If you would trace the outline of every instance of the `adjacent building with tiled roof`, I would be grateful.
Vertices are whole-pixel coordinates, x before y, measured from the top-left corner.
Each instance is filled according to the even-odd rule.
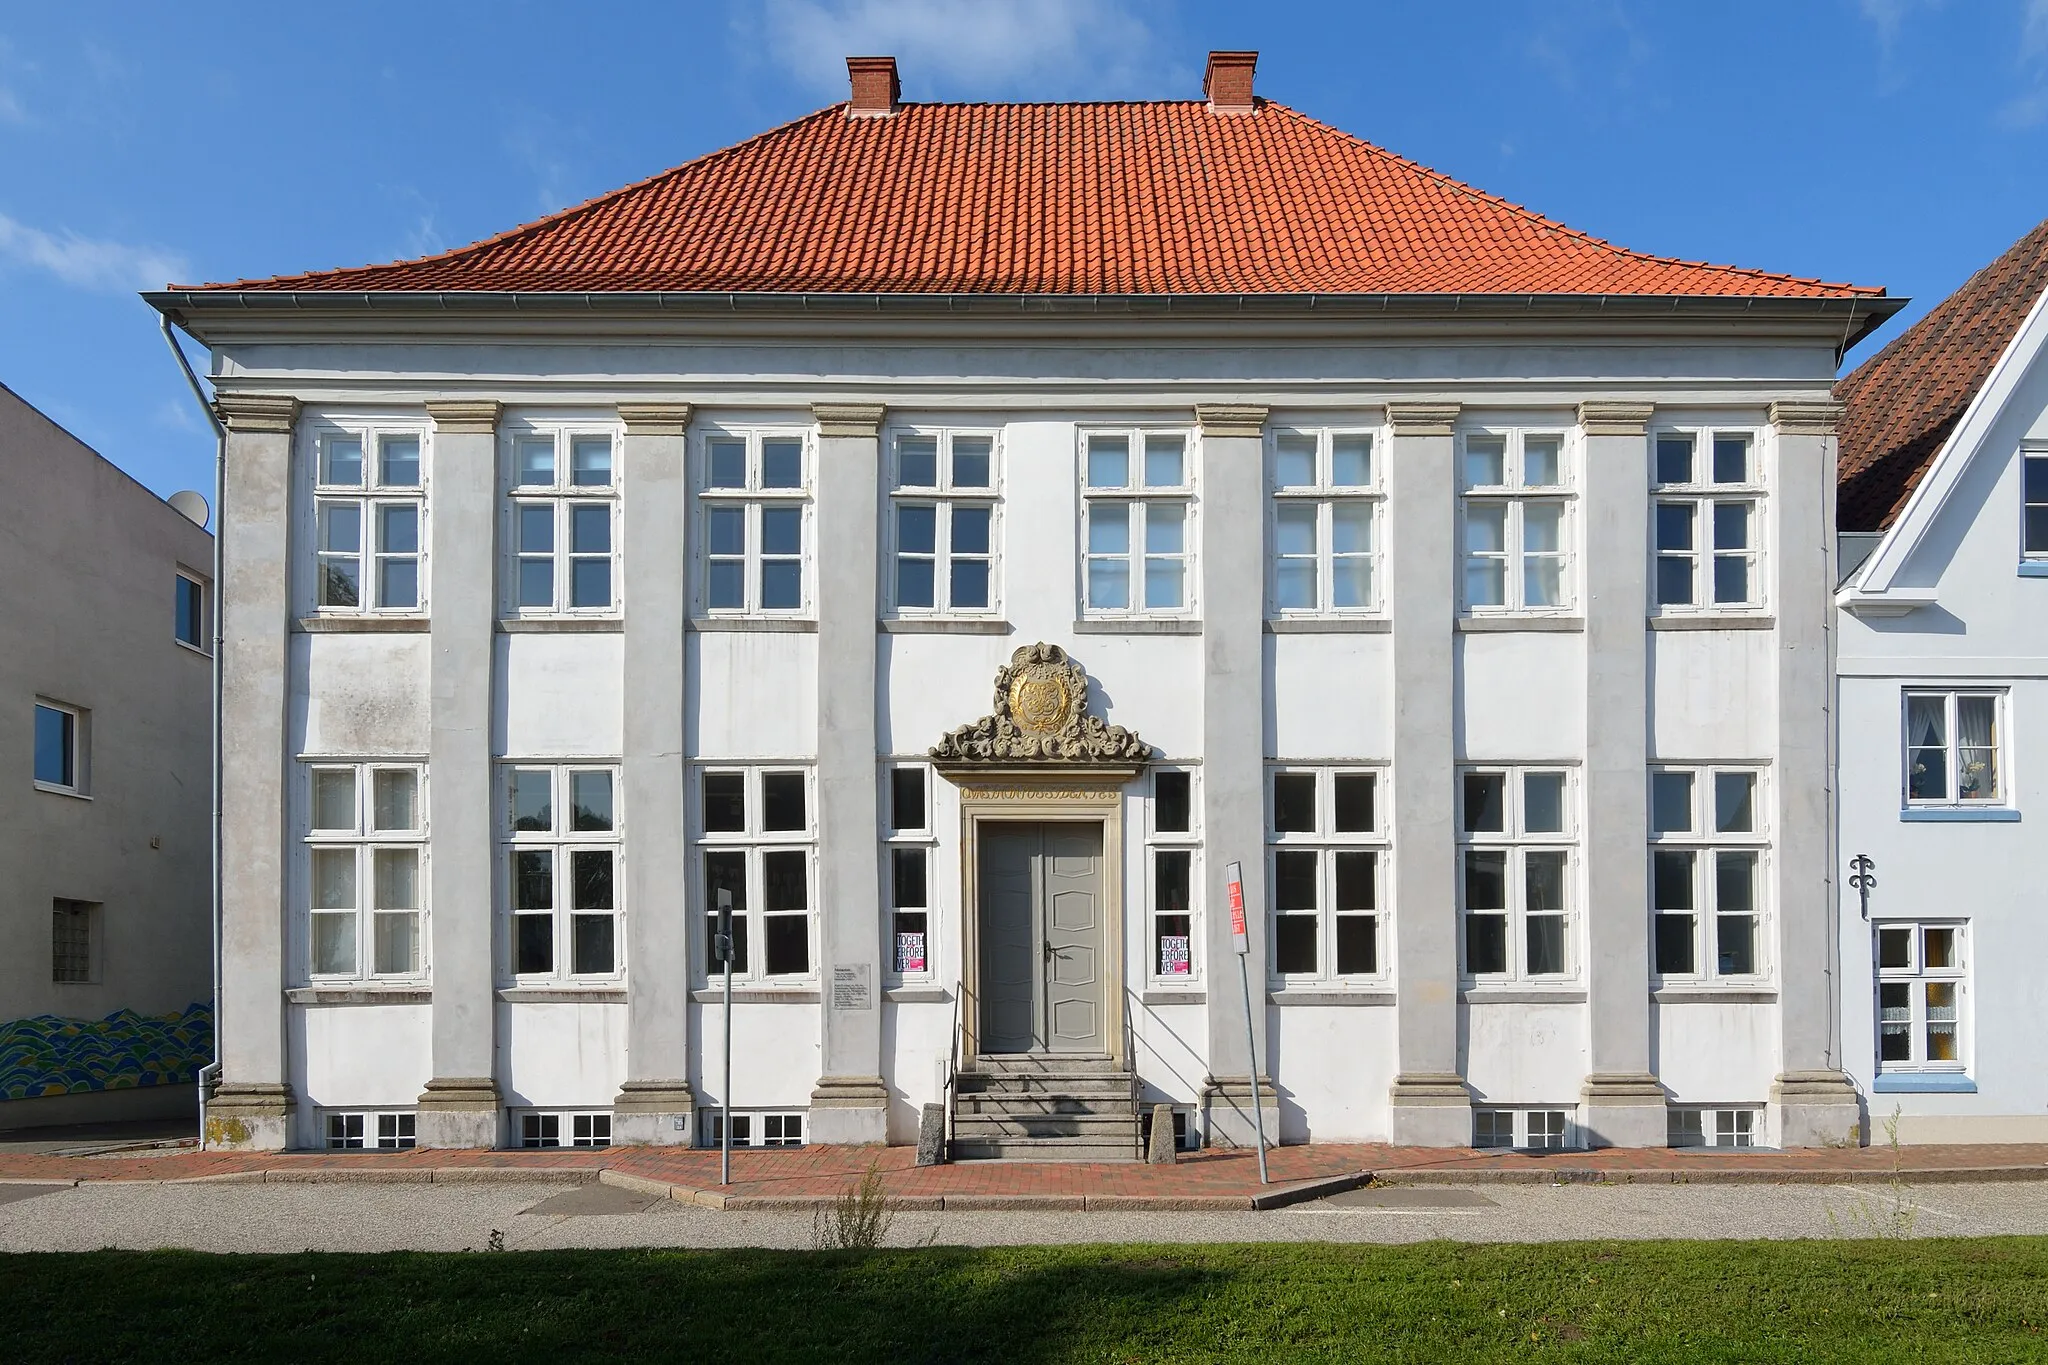
[[[954,1156],[1136,1157],[1148,1123],[1202,1144],[1349,1139],[1542,1147],[1841,1142],[1861,1120],[1823,983],[1834,980],[1827,661],[1838,356],[1902,303],[1876,289],[1642,254],[1564,227],[1254,94],[1252,53],[1212,53],[1202,101],[994,105],[904,103],[891,59],[851,59],[849,101],[506,235],[419,261],[162,291],[150,301],[208,345],[226,427],[223,1074],[214,1137],[251,1145],[939,1141]]]

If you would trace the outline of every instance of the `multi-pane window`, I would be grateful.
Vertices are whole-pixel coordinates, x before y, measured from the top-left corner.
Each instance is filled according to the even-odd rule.
[[[406,1150],[416,1147],[416,1115],[411,1112],[330,1112],[326,1114],[326,1147],[333,1150],[356,1149]]]
[[[1574,786],[1569,770],[1514,767],[1461,773],[1459,877],[1465,976],[1477,979],[1541,979],[1567,976],[1574,970],[1571,949],[1574,870],[1572,857]]]
[[[1196,861],[1199,848],[1193,773],[1185,769],[1155,768],[1151,774],[1150,820],[1147,835],[1150,917],[1150,976],[1165,982],[1187,982],[1195,973],[1193,892],[1196,884]]]
[[[1880,1071],[1960,1072],[1965,1069],[1964,996],[1967,984],[1966,925],[1960,922],[1888,922],[1875,925],[1878,1011],[1878,1062]]]
[[[519,1115],[521,1148],[608,1147],[611,1142],[611,1114],[602,1112],[582,1113],[527,1112]]]
[[[1654,600],[1658,607],[1715,609],[1756,606],[1762,601],[1759,559],[1762,488],[1754,436],[1748,432],[1699,430],[1659,432],[1654,443],[1652,530],[1654,549]]]
[[[2000,770],[2002,692],[1908,691],[1904,695],[1904,792],[1907,805],[1997,805],[2006,800]]]
[[[1650,773],[1650,888],[1655,972],[1666,979],[1754,978],[1764,973],[1760,927],[1765,847],[1761,775],[1756,769],[1662,768]]]
[[[81,795],[85,789],[85,712],[47,699],[34,703],[34,734],[33,779],[38,787]]]
[[[1561,433],[1514,430],[1470,432],[1462,438],[1461,487],[1463,606],[1476,614],[1558,611],[1571,605],[1571,500],[1564,439]]]
[[[423,972],[423,856],[425,841],[422,769],[415,765],[313,763],[307,766],[308,812],[309,971],[314,978],[413,977]]]
[[[512,974],[522,980],[616,976],[621,968],[619,849],[620,823],[617,807],[617,769],[605,766],[509,763],[502,767],[507,828],[506,849]]]
[[[1272,516],[1269,590],[1274,611],[1280,616],[1370,612],[1377,607],[1379,577],[1378,488],[1373,436],[1370,432],[1277,431],[1272,438]]]
[[[510,519],[510,606],[516,614],[536,616],[612,612],[617,604],[617,503],[613,435],[603,432],[545,431],[511,435]]]
[[[902,432],[895,437],[890,529],[892,566],[890,588],[895,609],[902,614],[980,614],[994,608],[993,564],[997,489],[992,435],[947,432]]]
[[[52,901],[52,983],[89,983],[95,980],[95,923],[97,906],[90,902],[59,898]]]
[[[205,600],[203,584],[198,579],[183,572],[174,574],[174,638],[178,643],[197,649],[205,649]]]
[[[1744,1107],[1673,1107],[1667,1111],[1667,1144],[1672,1147],[1748,1148],[1755,1145],[1759,1115],[1755,1109]]]
[[[704,891],[699,909],[704,922],[706,974],[722,975],[714,947],[720,893],[731,896],[734,979],[758,980],[805,977],[812,973],[812,895],[815,830],[810,772],[803,767],[707,767],[697,773],[697,826]]]
[[[702,555],[702,607],[711,614],[796,614],[805,608],[808,596],[805,567],[809,534],[808,470],[805,438],[797,433],[714,433],[705,438],[699,496]]]
[[[929,769],[919,764],[885,767],[884,811],[887,821],[884,874],[889,898],[893,971],[901,977],[924,978],[935,970],[930,935],[931,890],[930,879],[932,850]]]
[[[2029,450],[2024,452],[2022,462],[2023,484],[2023,554],[2029,558],[2048,558],[2048,451]]]
[[[1090,616],[1183,616],[1191,614],[1193,603],[1194,512],[1192,475],[1186,434],[1178,432],[1096,431],[1083,436],[1083,612]]]
[[[418,432],[328,431],[317,437],[315,460],[315,563],[314,608],[325,614],[416,612],[424,605],[422,573],[423,523],[422,435]]]
[[[797,1147],[803,1145],[803,1113],[759,1113],[739,1111],[732,1115],[732,1145],[736,1147]],[[704,1147],[720,1147],[723,1142],[723,1109],[705,1107],[701,1112],[701,1142]]]
[[[1474,1146],[1478,1148],[1502,1148],[1532,1150],[1557,1150],[1567,1147],[1569,1130],[1568,1111],[1559,1109],[1474,1108]]]
[[[1381,924],[1380,875],[1386,849],[1376,772],[1335,768],[1285,768],[1268,771],[1269,904],[1271,913],[1273,976],[1287,982],[1378,976],[1384,972],[1386,960]]]

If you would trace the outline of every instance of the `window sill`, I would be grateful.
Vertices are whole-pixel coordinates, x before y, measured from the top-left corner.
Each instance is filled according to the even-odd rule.
[[[1578,616],[1488,615],[1459,617],[1454,628],[1459,633],[1553,632],[1558,633],[1582,633],[1585,629],[1585,619]]]
[[[1459,991],[1459,1002],[1470,1004],[1582,1004],[1588,1001],[1588,992],[1582,987],[1492,986],[1494,985],[1465,987]]]
[[[1876,1075],[1872,1084],[1872,1092],[1878,1094],[1919,1093],[1976,1093],[1978,1088],[1974,1080],[1965,1074],[1955,1073],[1892,1073]]]
[[[284,994],[289,1003],[304,1005],[382,1005],[431,1003],[433,991],[429,985],[414,986],[317,986],[288,989]]]
[[[1652,615],[1646,618],[1649,631],[1736,631],[1749,630],[1766,631],[1775,629],[1775,617],[1763,615],[1709,614],[1687,614]]]
[[[429,633],[432,621],[425,616],[387,617],[370,616],[354,617],[317,615],[299,618],[295,628],[301,633]]]
[[[1899,818],[1902,823],[2017,823],[2021,821],[2021,811],[2010,807],[1908,807],[1900,811]]]
[[[688,622],[689,630],[701,633],[742,632],[796,633],[818,633],[818,622],[814,619],[751,617],[693,617]]]
[[[211,658],[211,651],[202,646],[193,644],[174,637],[173,644],[179,650],[204,658]]]
[[[915,1003],[950,1003],[954,996],[945,987],[912,985],[886,989],[882,996],[887,1002],[900,1004]],[[739,998],[741,992],[735,991],[735,999]]]
[[[1281,988],[1268,990],[1267,996],[1268,1003],[1277,1006],[1352,1006],[1361,1007],[1392,1006],[1397,1002],[1397,992],[1392,989],[1331,989]]]
[[[1147,1006],[1206,1005],[1206,990],[1183,987],[1168,987],[1156,989],[1146,989],[1140,995],[1140,1003]]]
[[[624,619],[616,617],[562,618],[501,618],[496,624],[497,633],[504,634],[533,633],[537,634],[616,633],[624,630]]]
[[[1200,620],[1133,617],[1129,618],[1092,618],[1076,620],[1071,628],[1075,635],[1167,635],[1198,636],[1203,633],[1203,624]]]
[[[1012,633],[1014,628],[1005,620],[988,618],[933,617],[897,617],[880,619],[877,630],[883,634],[931,634],[1006,635]]]
[[[498,989],[495,994],[499,1001],[510,1003],[567,1003],[624,1004],[627,1000],[627,989],[622,986],[518,986]]]
[[[2048,578],[2048,561],[2030,561],[2021,563],[2018,567],[2018,576],[2026,578]]]
[[[1651,1000],[1660,1005],[1685,1004],[1772,1004],[1778,1001],[1778,992],[1774,989],[1762,989],[1751,987],[1722,987],[1706,985],[1692,986],[1655,987],[1650,993]]]
[[[1366,634],[1391,633],[1393,627],[1391,619],[1384,617],[1287,617],[1266,619],[1263,630],[1268,634]]]
[[[823,995],[818,988],[744,987],[736,986],[732,993],[732,1001],[736,1004],[773,1003],[788,1004],[820,1004]],[[703,1004],[722,1004],[725,998],[722,989],[694,989],[690,994],[691,1002]]]
[[[39,781],[34,781],[33,785],[35,790],[48,794],[67,797],[83,801],[92,801],[92,796],[77,789]]]

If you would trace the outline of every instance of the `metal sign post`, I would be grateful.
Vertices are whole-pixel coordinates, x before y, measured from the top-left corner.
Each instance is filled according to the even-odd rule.
[[[724,1068],[721,1096],[721,1185],[729,1185],[733,1123],[732,1104],[732,973],[733,969],[732,894],[730,888],[720,888],[717,893],[717,926],[713,948],[723,966]]]
[[[1259,1072],[1248,962],[1249,947],[1241,864],[1232,861],[1226,869],[1233,947],[1238,957],[1245,999],[1251,1096],[1258,1146],[1259,1177],[1262,1185],[1269,1183],[1262,1111],[1259,1093]]]

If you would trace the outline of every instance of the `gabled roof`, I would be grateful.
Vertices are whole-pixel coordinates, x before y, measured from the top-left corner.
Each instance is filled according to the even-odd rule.
[[[1838,437],[1838,524],[1842,531],[1874,531],[1890,528],[2048,284],[2048,221],[2043,222],[1834,387],[1835,397],[1847,406]]]
[[[208,286],[207,290],[319,292],[625,292],[1084,295],[1556,294],[1864,300],[1883,297],[1883,290],[1640,254],[1573,230],[1266,100],[1248,114],[1216,114],[1200,101],[1127,103],[905,104],[886,116],[852,118],[841,104],[500,236],[420,260]]]

